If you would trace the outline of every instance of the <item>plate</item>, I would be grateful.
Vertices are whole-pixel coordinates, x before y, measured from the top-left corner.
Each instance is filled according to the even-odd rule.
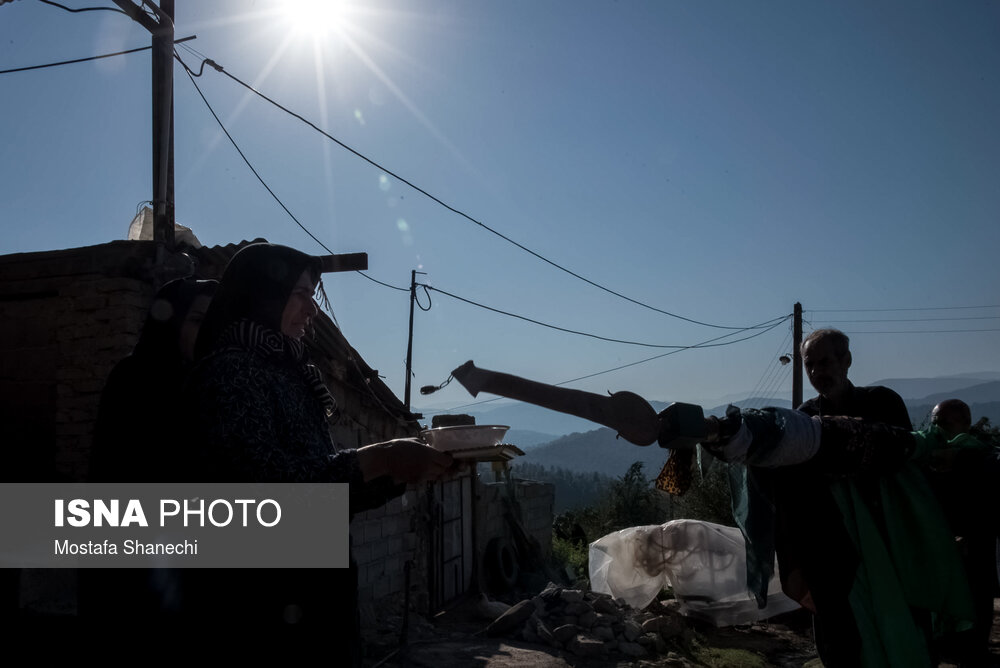
[[[427,444],[441,451],[462,450],[472,448],[487,448],[500,444],[510,426],[498,425],[470,425],[468,426],[456,426],[442,427],[423,430],[420,435]]]

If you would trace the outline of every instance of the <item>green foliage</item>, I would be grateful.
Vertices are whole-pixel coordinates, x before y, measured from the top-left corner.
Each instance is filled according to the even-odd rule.
[[[552,556],[555,561],[562,566],[569,569],[577,579],[588,579],[589,546],[585,543],[581,544],[554,535],[552,543]]]
[[[629,527],[663,523],[669,519],[669,501],[661,496],[643,472],[643,463],[637,461],[632,464],[622,478],[612,482],[611,487],[598,505],[599,518],[603,525],[602,535]]]
[[[713,458],[702,473],[695,473],[695,482],[686,494],[675,501],[673,519],[679,518],[700,520],[728,526],[735,526],[732,510],[728,465]]]
[[[989,418],[982,417],[970,428],[969,433],[984,443],[991,445],[995,447],[1000,447],[1000,426],[991,425]]]
[[[554,512],[558,514],[572,510],[594,505],[612,484],[613,478],[595,472],[583,473],[575,472],[562,468],[519,461],[511,466],[511,471],[517,478],[535,480],[552,484],[555,488]]]

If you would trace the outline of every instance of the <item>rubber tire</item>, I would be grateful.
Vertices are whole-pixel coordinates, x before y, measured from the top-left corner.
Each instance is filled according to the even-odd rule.
[[[511,546],[504,538],[494,538],[487,545],[484,555],[484,568],[487,583],[493,593],[502,593],[510,590],[518,580],[519,572],[519,565],[515,554]]]

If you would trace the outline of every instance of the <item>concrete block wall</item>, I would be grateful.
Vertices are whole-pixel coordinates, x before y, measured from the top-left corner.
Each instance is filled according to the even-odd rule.
[[[526,532],[537,540],[545,557],[549,556],[551,552],[552,531],[555,489],[553,484],[527,480],[517,480],[515,487],[515,494],[521,510],[521,519]]]
[[[555,489],[553,484],[535,481],[515,479],[514,484],[514,494],[521,513],[520,521],[525,531],[537,540],[545,557],[551,552],[551,544]],[[477,529],[478,543],[482,548],[494,537],[501,536],[511,539],[510,530],[505,517],[505,509],[506,483],[484,483],[480,485],[480,495],[477,501]]]
[[[100,394],[106,378],[115,363],[130,352],[139,336],[153,288],[147,272],[155,256],[155,247],[143,244],[126,247],[113,244],[101,252],[88,254],[86,249],[5,257],[0,265],[0,352],[0,395],[4,399],[0,424],[5,443],[18,453],[17,478],[30,480],[85,480]]]
[[[362,604],[373,604],[382,599],[405,593],[405,570],[407,561],[411,561],[410,576],[411,592],[417,592],[412,602],[418,610],[426,608],[428,564],[426,560],[428,535],[425,521],[422,526],[419,519],[428,517],[427,506],[426,485],[413,485],[400,497],[379,508],[356,514],[351,525],[352,553],[358,567],[358,598]]]

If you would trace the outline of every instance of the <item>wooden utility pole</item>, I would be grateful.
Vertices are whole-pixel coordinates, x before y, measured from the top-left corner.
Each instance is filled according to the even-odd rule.
[[[139,7],[129,0],[113,0],[117,5],[134,20],[150,31],[152,38],[151,71],[152,89],[152,166],[154,226],[153,239],[162,242],[171,250],[174,245],[175,213],[174,198],[173,101],[174,0],[160,0],[160,7],[148,2]],[[151,8],[156,14],[155,18],[144,11],[143,6]]]
[[[410,299],[409,318],[408,339],[406,361],[406,374],[404,396],[404,404],[407,411],[410,410],[411,385],[412,375],[412,346],[413,338],[414,308],[416,301],[416,281],[415,277],[419,273],[424,276],[425,272],[418,272],[412,269],[411,274]]]
[[[803,371],[801,351],[802,333],[802,309],[801,304],[797,302],[794,306],[793,315],[793,370],[792,407],[797,408],[803,402]]]

